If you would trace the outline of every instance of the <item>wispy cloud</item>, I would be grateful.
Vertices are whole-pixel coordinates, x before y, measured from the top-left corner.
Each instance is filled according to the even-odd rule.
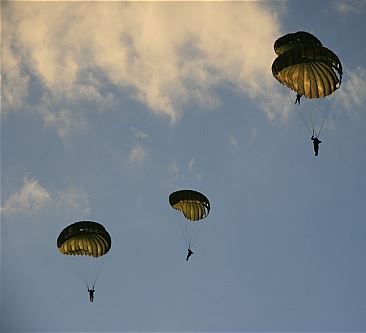
[[[134,136],[138,139],[144,140],[149,138],[149,135],[140,130],[137,129],[133,127],[132,126],[131,130]]]
[[[195,158],[191,158],[188,162],[189,163],[182,165],[184,166],[179,166],[177,162],[173,161],[167,164],[167,169],[169,177],[168,183],[176,185],[192,181],[197,182],[201,181],[202,177],[201,173],[197,170],[196,166],[196,162]]]
[[[182,176],[178,166],[176,162],[174,161],[172,162],[167,165],[167,169],[170,174],[174,177],[182,178]]]
[[[256,2],[197,2],[168,3],[150,2],[95,2],[91,4],[87,2],[34,2],[30,3],[14,2],[5,4],[4,41],[4,72],[14,85],[21,83],[22,90],[6,99],[14,105],[27,94],[27,73],[32,73],[39,83],[43,94],[47,93],[52,101],[74,101],[89,99],[101,104],[113,100],[113,96],[104,94],[106,82],[124,91],[128,91],[131,97],[143,103],[153,112],[167,117],[173,122],[178,120],[186,103],[192,102],[209,107],[217,106],[220,101],[215,89],[221,82],[228,81],[253,100],[261,101],[261,107],[273,117],[272,97],[269,92],[275,84],[269,69],[274,57],[273,42],[280,34],[275,12]],[[48,124],[54,124],[62,136],[61,124],[67,125],[66,117],[73,117],[68,113],[62,113],[54,117],[63,120],[50,122],[48,113],[43,114]],[[48,106],[49,113],[55,111]]]
[[[249,140],[249,144],[252,144],[255,140],[257,135],[257,131],[256,128],[252,128]]]
[[[193,169],[195,165],[195,159],[193,158],[189,161],[188,168],[190,171],[193,171]]]
[[[354,13],[358,12],[363,9],[361,8],[366,8],[366,1],[364,0],[353,1],[347,0],[339,0],[333,2],[333,7],[336,11],[344,14],[347,13]]]
[[[238,142],[236,138],[237,137],[231,136],[229,141],[232,146],[237,146],[238,144]]]
[[[54,209],[57,208],[57,211],[63,214],[65,212],[79,215],[88,215],[91,210],[89,204],[89,196],[80,189],[71,187],[61,191],[50,191],[35,178],[30,178],[27,176],[24,178],[22,187],[17,191],[9,196],[1,208],[1,212],[6,215],[33,215],[40,212],[47,207]]]
[[[196,179],[194,180],[200,181],[202,179],[202,175],[196,170],[196,162],[195,158],[193,158],[189,161],[188,165],[188,169],[191,175],[192,176]]]
[[[346,109],[352,109],[355,107],[359,107],[365,104],[366,100],[366,93],[365,95],[366,87],[366,69],[362,67],[357,67],[354,71],[346,70],[343,82],[339,90],[336,92],[335,99],[337,102],[341,102]]]
[[[146,150],[143,146],[139,145],[137,145],[132,148],[131,149],[129,155],[128,160],[131,164],[142,163],[146,158],[148,154],[147,154]]]
[[[66,109],[62,109],[57,112],[52,112],[45,108],[44,107],[42,113],[44,118],[44,122],[46,126],[50,126],[55,128],[61,138],[64,138],[73,130],[86,128],[88,126],[87,122],[83,116],[74,110]]]
[[[29,179],[30,178],[24,177],[23,185],[20,190],[14,193],[6,200],[2,209],[2,213],[9,215],[14,214],[20,214],[31,215],[41,210],[45,205],[51,201],[51,197],[49,193],[43,186],[39,184],[38,180],[33,178]]]
[[[74,188],[70,188],[60,193],[57,200],[57,208],[63,209],[72,210],[83,216],[90,214],[91,210],[89,204],[89,196],[83,192],[79,189]]]

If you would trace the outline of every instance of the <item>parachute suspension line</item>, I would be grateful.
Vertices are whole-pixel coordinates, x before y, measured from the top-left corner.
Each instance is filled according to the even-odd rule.
[[[196,226],[197,227],[195,231],[196,231],[192,238],[191,245],[192,246],[194,245],[203,227],[206,223],[207,222],[202,221],[197,223],[200,225]],[[192,232],[191,234],[193,234]]]
[[[306,97],[305,99],[303,95],[301,99],[300,97],[300,104],[295,105],[294,107],[297,112],[295,113],[298,113],[300,118],[310,135],[312,134],[312,130],[311,127],[306,120],[303,114],[303,112],[306,113],[307,111],[307,104]],[[293,105],[294,101],[292,92],[287,98],[289,102]]]
[[[186,231],[188,246],[189,249],[191,249],[192,243],[192,238],[191,240],[193,225],[196,222],[193,222],[186,220],[188,221],[184,221],[186,227]]]
[[[311,107],[310,102],[306,104],[306,112],[309,113],[310,127],[312,129],[313,133],[315,133],[316,115],[315,110],[315,106]]]
[[[93,289],[98,278],[104,264],[105,259],[106,259],[105,257],[103,261],[102,259],[101,262],[100,261],[99,266],[93,282],[92,285]]]
[[[85,279],[82,279],[83,284],[87,286],[89,290],[89,285]]]
[[[80,274],[76,273],[78,276],[79,274],[79,277],[82,283],[88,287],[89,289],[88,280],[89,279],[87,279],[85,271],[84,272],[81,268]]]
[[[82,258],[79,259],[85,259],[84,261],[80,261],[76,270],[79,272],[76,272],[80,279],[88,288],[89,290],[89,286],[90,286],[94,287],[97,280],[104,264],[104,261],[107,259],[104,257],[95,258],[87,256],[88,257]]]
[[[70,256],[70,258],[63,256],[63,258],[65,262],[71,269],[77,278],[81,281],[83,285],[89,287],[88,282],[87,273],[85,268],[80,259],[74,256]]]
[[[313,122],[312,127],[314,130],[316,137],[320,136],[319,135],[320,127],[318,129],[317,126],[323,121],[324,117],[323,111],[322,108],[322,104],[321,104],[319,99],[317,98],[313,101],[312,102],[312,106],[314,107],[310,108],[310,109],[312,113],[312,118]]]
[[[201,224],[197,222],[199,221],[194,221],[186,220],[184,222],[186,226],[187,236],[188,248],[191,249],[194,243],[195,235],[196,230],[197,232],[197,224]]]
[[[301,110],[299,110],[298,113],[302,121],[310,134],[312,134],[312,131],[310,127],[305,120]]]
[[[176,221],[178,225],[179,229],[181,233],[185,243],[187,247],[189,246],[188,242],[187,231],[185,227],[186,226],[182,226],[182,222],[180,221],[178,215],[177,217],[178,213],[179,212],[176,212],[174,213]]]
[[[328,118],[329,113],[329,109],[328,109],[324,111],[324,116],[323,116],[319,130],[317,134],[317,137],[320,137],[320,134],[323,128],[326,118]]]
[[[181,231],[183,237],[187,248],[192,249],[199,235],[203,225],[205,222],[200,221],[196,221],[184,220],[182,221],[178,219],[180,218],[176,216],[177,222]]]

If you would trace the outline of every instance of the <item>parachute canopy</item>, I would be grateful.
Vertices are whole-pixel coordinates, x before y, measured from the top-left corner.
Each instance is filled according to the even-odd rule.
[[[104,227],[100,223],[89,221],[80,221],[70,225],[63,230],[58,237],[57,242],[57,246],[60,252],[65,255],[80,255],[98,257],[105,255],[111,249],[111,237]]]
[[[311,45],[318,46],[322,46],[320,40],[313,35],[307,32],[301,31],[299,31],[299,32],[287,34],[281,37],[276,40],[274,45],[274,49],[277,55],[280,55],[286,51],[292,48],[306,45],[307,46]]]
[[[325,97],[331,94],[340,86],[342,78],[342,66],[340,61],[336,54],[322,45],[320,41],[314,36],[306,32],[302,31],[288,34],[277,39],[274,45],[274,49],[278,56],[274,61],[272,65],[272,72],[274,77],[281,83],[298,93],[308,98],[320,98]]]
[[[171,207],[179,211],[183,214],[186,219],[193,222],[198,221],[204,218],[209,214],[210,210],[210,203],[206,196],[199,192],[192,190],[180,190],[170,194],[169,198],[169,202]]]

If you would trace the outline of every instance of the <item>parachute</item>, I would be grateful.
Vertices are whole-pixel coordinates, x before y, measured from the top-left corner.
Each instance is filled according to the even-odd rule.
[[[313,35],[304,31],[294,32],[281,37],[274,42],[274,50],[278,56],[274,61],[272,65],[272,74],[279,82],[307,99],[321,99],[334,93],[340,87],[343,73],[341,62],[335,53],[323,46],[321,42]],[[303,110],[304,108],[300,106],[300,111],[305,111],[300,115],[309,131],[314,131],[316,135],[320,135],[320,132],[323,126],[327,110],[323,111],[325,115],[318,115],[319,110],[318,103],[313,103],[307,110]],[[314,113],[307,117],[306,113]]]
[[[102,225],[96,222],[88,221],[81,221],[70,225],[61,232],[57,240],[57,246],[60,252],[65,255],[84,255],[98,257],[105,255],[111,249],[111,237]]]
[[[180,190],[170,194],[169,198],[169,202],[172,208],[176,210],[184,215],[184,219],[179,219],[178,223],[188,248],[191,248],[194,244],[197,238],[203,224],[203,219],[209,214],[210,210],[210,203],[206,196],[199,192],[192,190]]]
[[[108,253],[111,247],[111,237],[104,227],[104,226],[96,222],[88,221],[79,221],[68,226],[62,230],[57,239],[57,247],[60,253],[68,257],[67,261],[71,264],[73,269],[87,287],[94,286],[102,266],[104,256]]]

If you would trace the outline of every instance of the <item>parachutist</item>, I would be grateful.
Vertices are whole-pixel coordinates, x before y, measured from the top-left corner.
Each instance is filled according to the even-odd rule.
[[[299,114],[310,133],[312,129],[319,128],[316,135],[319,135],[324,123],[325,118],[327,114],[326,110],[322,111],[321,105],[317,106],[312,100],[322,101],[325,98],[324,102],[328,100],[327,96],[331,95],[340,87],[342,79],[343,73],[342,65],[337,55],[327,48],[323,46],[320,40],[310,33],[303,31],[287,34],[277,39],[274,44],[274,50],[278,57],[272,62],[272,73],[276,80],[290,89],[296,94],[295,105],[300,103],[301,96],[304,96],[307,100],[310,110],[306,111],[302,108],[298,108]]]
[[[188,253],[186,258],[186,262],[193,253],[189,247],[193,246],[202,227],[207,222],[203,222],[209,213],[210,211],[210,203],[207,197],[202,193],[192,190],[179,190],[169,195],[169,202],[172,208],[183,214],[184,219],[178,219],[179,228],[180,228],[186,244],[188,247]]]
[[[193,253],[193,252],[189,247],[188,249],[188,253],[187,254],[186,260],[187,262],[189,258]]]
[[[303,96],[301,94],[297,93],[296,97],[295,104],[300,104],[300,98]]]
[[[93,302],[94,298],[94,294],[95,290],[94,289],[94,285],[92,289],[89,289],[89,286],[88,289],[90,301],[91,302]]]
[[[318,156],[319,144],[323,141],[320,141],[316,135],[314,138],[314,133],[311,138],[311,139],[313,142],[314,149],[315,155],[316,156]]]

